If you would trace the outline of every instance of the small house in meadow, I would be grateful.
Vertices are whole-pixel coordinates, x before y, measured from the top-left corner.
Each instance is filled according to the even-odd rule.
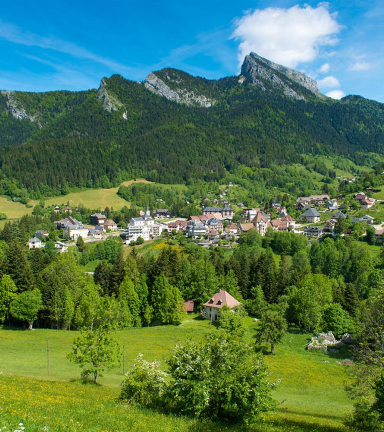
[[[238,301],[225,290],[220,290],[210,299],[204,304],[206,315],[206,319],[213,321],[218,321],[220,314],[220,309],[227,305],[231,309],[241,305],[242,304]]]

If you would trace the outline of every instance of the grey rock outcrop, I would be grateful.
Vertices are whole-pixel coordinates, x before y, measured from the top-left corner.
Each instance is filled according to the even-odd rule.
[[[101,100],[104,109],[109,112],[111,113],[113,111],[118,111],[123,105],[119,100],[108,92],[107,87],[107,83],[104,77],[101,81],[96,97],[97,99]]]
[[[281,89],[286,96],[291,97],[297,100],[305,100],[305,98],[292,88],[289,84],[293,82],[300,85],[310,91],[317,96],[322,97],[322,96],[318,90],[316,81],[315,81],[303,73],[291,69],[275,63],[263,58],[252,52],[247,56],[246,56],[241,69],[241,74],[247,78],[252,84],[256,85],[265,91],[266,88],[263,82],[267,81],[272,87]],[[286,80],[281,78],[281,74],[288,79]]]
[[[216,101],[205,96],[196,91],[183,88],[183,84],[181,79],[176,81],[167,76],[167,79],[177,84],[177,89],[171,89],[163,80],[158,77],[155,73],[151,72],[146,78],[144,85],[147,89],[157,94],[166,98],[166,99],[192,106],[198,106],[208,108],[214,105]]]
[[[37,122],[35,123],[40,124],[35,116],[28,115],[25,110],[21,105],[16,99],[15,97],[15,93],[12,91],[1,91],[0,93],[4,96],[6,97],[6,103],[8,110],[13,117],[17,119],[26,119],[32,122]]]

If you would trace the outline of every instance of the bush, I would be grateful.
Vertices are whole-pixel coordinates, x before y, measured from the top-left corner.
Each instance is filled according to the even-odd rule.
[[[165,380],[165,373],[159,369],[159,362],[148,362],[143,359],[143,355],[139,354],[134,365],[132,370],[126,374],[126,377],[122,384],[120,399],[127,401],[130,403],[136,403],[143,407],[160,407],[162,398],[166,387]]]
[[[216,331],[207,335],[205,341],[198,343],[190,342],[183,346],[176,346],[174,355],[167,363],[170,368],[171,381],[168,387],[168,400],[172,411],[196,417],[238,423],[253,424],[266,412],[274,408],[275,404],[271,394],[271,386],[268,382],[268,375],[262,356],[256,354],[254,349],[238,338],[229,336],[226,332]]]

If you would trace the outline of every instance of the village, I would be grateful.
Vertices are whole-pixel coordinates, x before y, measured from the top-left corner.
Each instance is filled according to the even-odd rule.
[[[88,225],[76,219],[72,212],[79,212],[79,208],[73,209],[68,205],[62,208],[57,206],[52,210],[57,214],[63,213],[68,216],[55,222],[57,230],[62,230],[63,240],[54,242],[58,252],[66,252],[70,244],[77,241],[81,237],[84,242],[102,241],[112,236],[119,236],[125,245],[138,245],[149,240],[180,233],[203,247],[217,246],[230,247],[244,234],[251,230],[255,231],[261,236],[265,236],[267,231],[288,232],[306,236],[308,240],[319,239],[324,236],[351,235],[358,233],[359,237],[367,235],[367,226],[373,236],[374,229],[375,243],[382,243],[383,235],[382,221],[375,219],[372,215],[360,213],[380,205],[380,201],[368,196],[369,191],[354,193],[352,203],[342,195],[332,199],[326,194],[297,197],[296,202],[290,207],[296,216],[289,215],[287,208],[276,199],[272,199],[261,208],[249,208],[242,203],[232,204],[222,195],[217,198],[205,198],[201,204],[201,214],[183,218],[179,218],[166,208],[153,209],[152,214],[148,206],[139,212],[139,216],[131,218],[126,226],[117,223],[102,213],[94,213],[90,215]],[[49,232],[40,230],[35,232],[34,237],[29,240],[29,250],[43,247]],[[218,206],[221,197],[222,206]]]

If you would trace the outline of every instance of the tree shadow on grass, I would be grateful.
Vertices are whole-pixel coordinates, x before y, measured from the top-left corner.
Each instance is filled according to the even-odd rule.
[[[253,427],[227,424],[223,423],[217,423],[202,421],[195,421],[192,425],[188,427],[188,432],[205,432],[208,430],[214,432],[220,432],[225,430],[229,431],[244,432],[285,432],[289,431],[302,432],[340,432],[348,430],[342,426],[328,426],[317,424],[313,422],[297,421],[283,419],[279,420],[274,419],[273,421],[269,421],[261,422]]]

